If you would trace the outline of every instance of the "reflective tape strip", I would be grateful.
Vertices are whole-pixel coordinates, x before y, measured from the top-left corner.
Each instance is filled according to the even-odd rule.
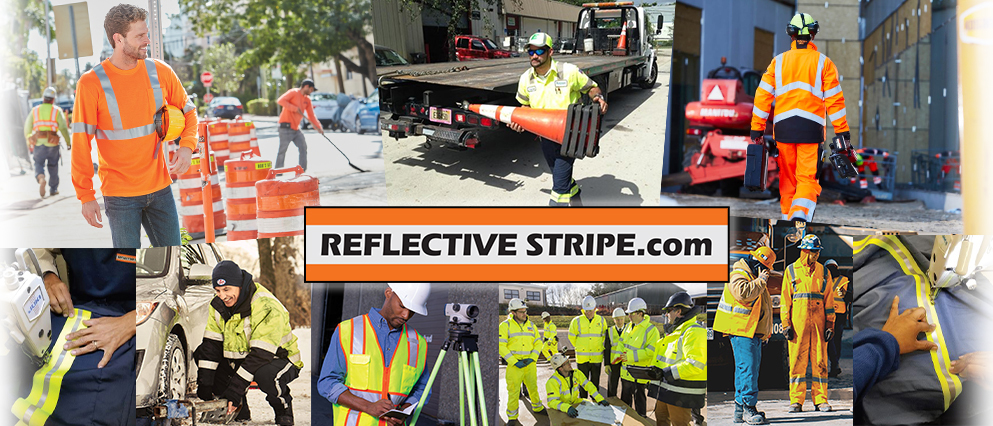
[[[113,126],[113,130],[121,130],[123,127],[120,112],[114,91],[112,85],[108,76],[103,68],[102,64],[99,64],[92,69],[97,76],[104,92],[108,108],[108,112],[111,117]]]
[[[514,355],[531,355],[532,353],[532,351],[513,351],[513,350],[509,352]]]
[[[204,213],[202,204],[197,204],[199,205],[185,206],[182,205],[178,206],[180,215],[183,216],[192,216],[203,215]],[[212,203],[213,209],[213,213],[223,211],[223,201],[217,201]]]
[[[223,335],[220,333],[209,330],[205,330],[204,334],[204,338],[207,339],[219,341],[223,341]]]
[[[253,381],[254,377],[254,374],[250,373],[242,367],[240,367],[237,372],[237,375],[249,383]]]
[[[658,382],[659,386],[667,390],[675,392],[684,394],[697,395],[705,395],[708,389],[704,388],[690,388],[678,386],[665,382]]]
[[[818,293],[796,293],[792,295],[793,300],[794,299],[817,299],[821,300],[823,299],[823,295]]]
[[[825,312],[825,314],[834,314],[835,312],[835,310],[833,309],[826,309]]]
[[[288,359],[290,362],[295,364],[300,362],[301,358],[299,352],[289,356]]]
[[[246,341],[251,341],[252,328],[251,327],[251,316],[243,318],[243,330],[245,337]]]
[[[352,335],[351,339],[352,343],[351,354],[364,354],[364,342],[365,320],[366,316],[364,314],[363,316],[352,320]]]
[[[664,355],[659,355],[656,357],[657,361],[666,363],[667,365],[671,365],[675,364],[679,362],[679,360],[675,359],[668,358],[663,354]]]
[[[829,382],[828,378],[824,377],[824,378],[815,376],[811,378],[811,381],[814,382],[827,384]]]
[[[251,340],[250,343],[251,347],[265,350],[274,354],[277,352],[278,347],[274,344],[260,340]]]
[[[781,88],[783,86],[782,79],[782,72],[783,54],[778,54],[774,59],[776,66],[775,70],[776,86],[777,88]]]
[[[191,100],[187,100],[189,101],[184,105],[183,112],[185,114],[191,111],[194,111],[196,108],[194,104]]]
[[[365,391],[353,389],[349,389],[349,392],[355,396],[370,402],[375,402],[381,399],[381,393],[377,392]]]
[[[225,193],[225,197],[230,200],[235,199],[255,199],[257,194],[256,188],[253,186],[249,186],[245,187],[227,187]]]
[[[833,114],[828,114],[828,119],[833,122],[833,121],[846,117],[846,108],[842,108],[841,110]]]
[[[346,419],[345,426],[357,426],[358,424],[359,418],[362,413],[356,410],[351,410],[350,408]]]
[[[279,218],[257,218],[258,226],[259,233],[272,233],[287,232],[302,231],[304,228],[304,217],[301,213],[301,215]]]
[[[507,343],[508,341],[508,339],[504,338],[499,338],[498,341],[500,342]]]
[[[833,88],[824,91],[823,96],[824,94],[824,99],[826,99],[836,95],[839,93],[842,93],[842,87],[839,83],[839,85]]]
[[[153,59],[146,59],[144,60],[146,71],[148,75],[151,87],[152,88],[155,101],[155,112],[164,107],[162,90],[157,75],[157,68]]]
[[[774,123],[777,123],[785,119],[793,117],[799,117],[811,120],[822,125],[823,126],[825,124],[824,117],[818,115],[798,108],[778,113],[774,117]]]
[[[230,231],[257,231],[257,219],[235,220],[227,219],[228,226]]]
[[[408,365],[411,367],[416,367],[418,360],[419,351],[418,344],[418,340],[416,331],[412,328],[407,328],[408,352]]]
[[[753,106],[753,112],[752,110],[753,115],[757,116],[763,119],[768,119],[769,115],[769,113],[762,110],[757,106]]]
[[[791,377],[790,379],[790,383],[806,383],[806,376],[801,376],[803,377]]]
[[[217,362],[210,361],[204,360],[200,360],[197,364],[199,368],[204,369],[212,370],[216,370],[219,365]]]
[[[72,133],[83,133],[87,134],[91,136],[96,136],[96,125],[87,124],[82,122],[73,122],[72,125]]]
[[[57,405],[64,376],[70,369],[76,357],[63,347],[67,344],[66,335],[85,328],[83,321],[90,319],[91,313],[85,310],[75,309],[75,315],[71,324],[67,321],[53,347],[53,352],[45,365],[34,373],[32,383],[32,388],[27,398],[18,398],[10,411],[25,424],[31,426],[43,426],[54,411]]]
[[[600,352],[581,352],[577,351],[576,353],[577,355],[594,357],[602,355],[602,353]]]
[[[817,206],[815,201],[800,197],[798,197],[793,199],[792,204],[793,207],[799,207],[807,209],[809,215],[812,215],[813,209]]]
[[[154,124],[147,124],[149,125],[140,126],[128,129],[119,130],[97,129],[96,136],[98,139],[109,140],[124,140],[133,139],[155,134],[155,128]]]
[[[776,90],[773,86],[768,83],[764,81],[760,81],[759,88],[774,96],[775,96],[776,92]]]
[[[823,53],[819,53],[819,58],[815,76],[815,81],[814,90],[815,94],[820,92],[820,96],[823,100],[823,95],[822,91],[823,81],[822,73],[827,57]]]
[[[706,364],[707,363],[696,360],[688,358],[685,360],[690,364],[698,368],[702,369],[706,368]]]
[[[584,387],[588,384],[591,383],[589,379],[585,380],[580,386],[580,387]]]
[[[579,334],[578,337],[583,338],[597,338],[602,336],[601,334],[589,333],[585,333],[583,334]]]
[[[674,379],[678,380],[679,378],[680,380],[680,374],[679,370],[675,368],[667,367]]]
[[[718,310],[724,311],[730,313],[737,313],[741,314],[750,315],[751,313],[751,309],[736,306],[732,307],[732,305],[726,303],[722,301],[723,302],[719,302]]]
[[[517,332],[515,333],[509,333],[509,337],[514,338],[512,337],[531,336],[534,334],[530,332]]]
[[[808,83],[800,81],[796,81],[798,82],[793,82],[780,87],[777,89],[778,96],[782,96],[789,92],[793,90],[801,90],[806,91],[810,93],[819,98],[823,98],[823,93],[819,90],[812,86]]]

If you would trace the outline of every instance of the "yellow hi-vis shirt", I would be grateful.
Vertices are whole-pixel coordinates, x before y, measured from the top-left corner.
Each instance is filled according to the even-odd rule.
[[[516,98],[523,105],[541,109],[566,109],[569,105],[578,103],[582,95],[598,85],[575,65],[551,60],[551,66],[546,76],[537,75],[533,67],[524,72],[520,79]]]

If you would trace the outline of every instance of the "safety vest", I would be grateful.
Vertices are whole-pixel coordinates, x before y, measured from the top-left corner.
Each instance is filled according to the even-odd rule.
[[[792,140],[793,133],[777,127],[775,136],[777,140],[788,143],[801,142],[823,142],[823,128],[828,117],[833,124],[835,133],[848,132],[845,104],[836,66],[827,56],[819,52],[812,42],[807,43],[806,48],[798,48],[795,41],[791,50],[780,54],[775,57],[763,76],[755,96],[751,126],[752,130],[764,131],[774,103],[775,107],[774,124],[790,119],[801,128],[814,130],[802,133],[819,135],[819,141],[806,141]],[[789,130],[793,130],[798,126],[790,125]]]
[[[707,343],[706,328],[698,323],[693,318],[684,322],[672,332],[663,337],[657,344],[658,349],[655,355],[654,365],[668,372],[674,380],[653,381],[652,383],[660,388],[658,399],[669,404],[687,408],[699,408],[703,406],[706,393],[707,377]]]
[[[607,325],[605,320],[601,316],[594,314],[594,318],[590,321],[583,314],[576,317],[570,322],[569,335],[570,340],[575,347],[577,363],[601,363],[603,359],[604,341]]]
[[[554,343],[557,339],[557,329],[554,323],[550,322],[545,325],[543,331],[542,329],[542,334],[543,338],[546,343]]]
[[[562,376],[556,369],[546,383],[546,391],[549,407],[562,412],[567,412],[570,407],[585,400],[578,395],[580,388],[584,389],[597,403],[605,399],[599,394],[597,386],[591,381],[579,370],[572,370],[571,377]]]
[[[621,334],[620,338],[627,361],[623,363],[623,367],[632,366],[637,366],[646,367],[651,366],[653,362],[653,358],[656,348],[655,344],[659,339],[659,329],[652,324],[648,315],[645,315],[640,323],[636,324],[632,323],[627,324]],[[648,379],[636,379],[627,372],[626,368],[621,368],[621,378],[630,381],[640,383],[649,383]]]
[[[384,358],[384,354],[368,314],[339,323],[338,333],[346,361],[346,373],[344,383],[351,394],[370,402],[388,398],[396,405],[402,404],[406,399],[425,369],[427,352],[427,342],[417,331],[405,324],[401,330],[401,334],[388,367]],[[333,404],[334,426],[385,426],[387,422],[362,412],[337,404]]]
[[[608,328],[609,339],[611,344],[610,351],[610,358],[608,361],[609,364],[620,364],[620,362],[615,360],[619,357],[624,354],[624,346],[620,336],[623,328],[619,331],[617,326],[612,326]]]
[[[793,326],[792,316],[794,312],[800,312],[801,318],[807,318],[812,315],[823,315],[824,321],[833,324],[834,320],[834,305],[828,285],[830,278],[828,271],[819,262],[814,262],[814,268],[809,275],[798,277],[795,268],[796,262],[787,267],[786,275],[784,277],[784,288],[789,283],[789,289],[784,289],[783,299],[787,297],[786,290],[791,290],[788,295],[790,300],[781,305],[781,320],[783,327]],[[794,304],[801,301],[806,301],[798,306]],[[831,303],[829,308],[827,300]]]
[[[500,356],[506,360],[511,365],[515,364],[517,361],[530,358],[536,361],[541,351],[542,345],[542,335],[529,319],[523,325],[512,318],[502,321],[499,327],[499,337],[498,344]]]
[[[50,131],[54,132],[58,127],[58,115],[61,113],[61,109],[57,106],[53,104],[41,104],[34,108],[32,113],[34,115],[32,132],[45,131]],[[42,110],[46,106],[50,106],[50,114],[46,117]]]
[[[713,327],[715,331],[727,334],[752,338],[755,333],[762,309],[762,297],[757,297],[753,301],[743,302],[739,301],[731,294],[730,282],[725,284],[721,298],[718,305]],[[732,278],[737,275],[749,281],[755,280],[745,262],[741,260],[735,263],[734,268],[730,274]]]
[[[847,277],[843,276],[838,276],[834,281],[834,308],[836,314],[842,314],[847,312],[846,303],[843,296],[838,296],[837,289],[843,289],[847,292],[849,281]]]
[[[288,311],[274,295],[258,283],[254,283],[256,288],[251,304],[251,315],[243,318],[240,313],[235,313],[226,322],[218,311],[211,306],[208,315],[213,319],[207,322],[204,338],[222,341],[223,357],[228,360],[244,360],[252,348],[256,347],[278,355],[285,353],[286,358],[298,368],[303,368],[303,364],[297,344],[297,338],[291,331]],[[253,318],[257,320],[266,319],[261,322],[253,321]]]
[[[534,108],[551,109],[566,109],[569,105],[578,103],[582,94],[587,92],[598,85],[574,65],[553,60],[549,72],[542,81],[532,67],[523,73],[519,81],[517,100],[523,105],[528,105]]]

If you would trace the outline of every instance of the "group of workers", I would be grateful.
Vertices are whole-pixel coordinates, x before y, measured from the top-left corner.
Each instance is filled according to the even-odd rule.
[[[844,324],[835,320],[844,316],[835,314],[844,311],[844,298],[848,289],[848,279],[839,273],[837,262],[832,259],[822,263],[817,262],[822,246],[817,235],[807,234],[799,243],[800,257],[785,268],[780,297],[780,316],[783,333],[788,342],[789,358],[789,413],[802,412],[809,380],[816,411],[832,411],[828,401],[828,342],[835,341],[835,348],[840,348],[840,335]],[[758,377],[763,347],[773,335],[773,302],[768,290],[769,278],[778,257],[770,247],[760,246],[747,257],[736,261],[730,275],[731,281],[725,284],[713,324],[714,331],[726,334],[731,342],[735,365],[735,423],[764,424],[767,420],[763,412],[757,411],[758,391]],[[832,376],[840,373],[836,358],[832,357]],[[811,367],[812,379],[807,379],[808,363]]]
[[[507,410],[508,426],[519,425],[519,403],[522,383],[527,390],[533,414],[548,414],[537,390],[537,361],[540,354],[544,355],[554,372],[545,384],[547,406],[571,417],[580,416],[580,405],[590,402],[605,406],[612,405],[605,398],[618,397],[618,382],[620,386],[620,400],[644,417],[647,413],[647,398],[650,394],[657,400],[654,409],[658,425],[689,425],[704,405],[707,375],[707,341],[705,328],[696,318],[706,307],[695,306],[687,292],[679,292],[672,295],[663,309],[662,327],[658,327],[650,318],[646,302],[640,298],[630,299],[626,309],[618,307],[611,314],[613,325],[598,313],[595,298],[588,296],[582,301],[582,314],[571,320],[567,337],[575,351],[576,369],[558,344],[557,331],[548,312],[542,312],[543,329],[539,329],[529,318],[525,302],[516,298],[510,300],[508,308],[510,316],[499,325],[499,354],[506,362]],[[603,365],[608,371],[606,394],[600,386]]]

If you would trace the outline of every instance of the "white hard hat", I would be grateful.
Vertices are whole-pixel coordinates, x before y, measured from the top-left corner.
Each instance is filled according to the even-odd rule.
[[[44,90],[43,94],[43,98],[49,99],[53,99],[56,97],[57,93],[55,88],[53,87],[48,87]]]
[[[595,310],[596,304],[595,299],[591,296],[586,296],[583,300],[582,305],[582,309],[585,311]]]
[[[390,283],[389,286],[400,299],[404,307],[419,315],[428,315],[427,308],[427,303],[431,289],[431,283]]]
[[[623,308],[619,307],[613,311],[612,317],[615,318],[624,317],[627,315],[626,314]]]
[[[545,311],[546,312],[542,312],[541,316],[543,319],[546,318],[551,317],[551,314],[549,312]]]
[[[555,353],[549,361],[553,369],[557,369],[566,363],[570,360],[564,355],[560,353]]]
[[[637,297],[630,300],[626,312],[630,313],[647,310],[647,306],[646,302],[642,299]]]
[[[518,298],[514,298],[510,300],[508,310],[511,311],[515,311],[520,309],[524,309],[527,307],[526,306],[525,302]]]

